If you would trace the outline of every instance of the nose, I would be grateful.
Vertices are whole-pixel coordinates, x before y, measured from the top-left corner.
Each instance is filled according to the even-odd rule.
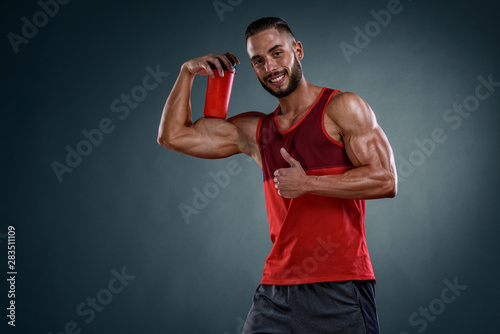
[[[271,58],[268,58],[266,61],[266,72],[271,73],[277,71],[278,67],[276,62],[277,61]]]

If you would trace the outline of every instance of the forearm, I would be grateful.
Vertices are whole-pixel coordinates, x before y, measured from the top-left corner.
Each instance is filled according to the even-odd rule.
[[[308,175],[305,188],[307,193],[325,196],[352,199],[373,199],[391,197],[396,196],[396,176],[393,171],[372,167],[368,165],[354,168],[342,174],[336,175],[328,175],[320,176]]]
[[[158,142],[159,144],[168,148],[173,145],[175,139],[179,137],[186,128],[192,124],[192,118],[190,96],[195,75],[190,73],[183,64],[181,68],[179,75],[165,104],[160,123],[158,133]]]

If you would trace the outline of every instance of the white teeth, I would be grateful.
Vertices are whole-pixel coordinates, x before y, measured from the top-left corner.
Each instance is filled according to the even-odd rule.
[[[270,81],[274,83],[279,81],[283,79],[284,75],[281,75],[281,76],[275,79],[271,80]]]

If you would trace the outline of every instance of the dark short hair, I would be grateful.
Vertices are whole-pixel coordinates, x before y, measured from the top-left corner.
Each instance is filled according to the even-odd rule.
[[[294,39],[294,36],[287,22],[283,18],[277,17],[266,17],[253,21],[247,28],[245,33],[246,41],[250,37],[256,34],[266,30],[274,28],[281,32],[286,32],[290,34]]]

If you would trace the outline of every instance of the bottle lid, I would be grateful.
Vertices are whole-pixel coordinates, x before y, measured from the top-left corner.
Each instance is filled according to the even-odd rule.
[[[221,64],[224,71],[231,72],[223,62],[221,60]],[[233,66],[235,70],[234,69],[234,73],[236,73],[236,62],[232,61],[234,60],[229,59],[229,60]],[[216,70],[217,69],[215,65],[209,62],[210,66],[210,67],[212,70]]]

